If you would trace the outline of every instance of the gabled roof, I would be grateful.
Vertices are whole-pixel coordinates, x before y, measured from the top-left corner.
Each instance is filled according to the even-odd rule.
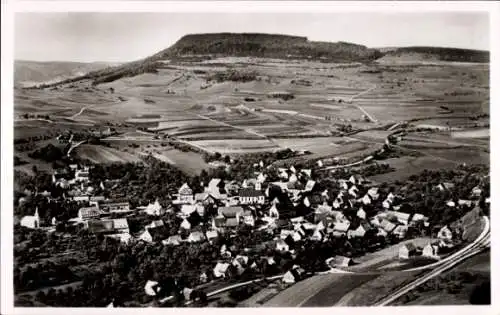
[[[128,229],[129,227],[128,223],[126,218],[119,218],[111,220],[113,221],[113,225],[114,229]]]
[[[415,243],[410,242],[403,245],[404,248],[405,246],[408,250],[408,251],[412,252],[410,251],[416,251],[417,249],[417,247],[413,244]]]
[[[193,192],[192,190],[187,183],[184,183],[179,189],[179,194],[187,195],[191,195]]]
[[[264,196],[262,192],[262,191],[249,188],[243,188],[245,189],[240,189],[239,194],[240,197],[259,197]]]

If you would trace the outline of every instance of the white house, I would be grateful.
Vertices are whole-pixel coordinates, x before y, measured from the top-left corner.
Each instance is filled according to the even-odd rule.
[[[225,277],[226,275],[226,273],[230,265],[228,264],[230,263],[224,263],[218,262],[214,268],[213,271],[215,277],[218,278]]]
[[[144,287],[145,291],[146,294],[150,296],[156,296],[161,290],[161,288],[159,286],[157,281],[148,280]]]
[[[283,240],[279,240],[276,244],[276,249],[279,251],[289,251],[289,245]]]
[[[412,243],[407,243],[400,247],[399,251],[399,255],[398,255],[400,259],[407,259],[416,254],[417,250],[416,246]]]
[[[279,217],[279,212],[275,204],[273,204],[269,210],[269,212],[268,216],[272,218],[278,219]]]
[[[372,200],[370,196],[367,194],[366,193],[362,199],[363,204],[367,205],[371,204]]]
[[[153,238],[151,234],[147,228],[144,232],[139,235],[138,239],[139,239],[148,243],[152,243],[153,242]]]
[[[316,182],[312,180],[308,180],[305,187],[305,191],[309,191],[313,190],[316,184]]]
[[[367,193],[372,199],[373,200],[377,200],[379,198],[378,189],[377,187],[373,187],[369,189]]]
[[[179,188],[178,193],[178,202],[182,204],[189,204],[193,203],[194,199],[193,191],[186,182]]]
[[[33,216],[25,216],[21,219],[20,224],[22,226],[24,226],[28,228],[35,229],[40,227],[40,219],[38,211],[38,209],[37,207]]]
[[[159,203],[157,199],[154,203],[151,203],[146,207],[145,212],[149,215],[156,216],[160,216],[166,213],[165,212],[165,211]]]
[[[356,198],[357,198],[357,193],[358,195],[359,190],[354,184],[353,187],[352,185],[350,189],[349,187],[348,193],[352,196]]]
[[[366,219],[366,213],[362,207],[360,207],[356,214],[358,218],[359,217],[361,219]]]
[[[478,186],[476,186],[472,189],[471,194],[471,196],[476,198],[480,197],[482,193],[482,189]]]
[[[425,246],[424,247],[422,252],[422,256],[439,259],[439,246],[436,245],[431,243],[429,243]]]
[[[186,219],[184,219],[180,225],[180,228],[187,230],[190,230],[191,228],[191,223]]]
[[[297,176],[295,175],[297,174],[291,174],[289,178],[288,177],[288,182],[292,183],[296,183],[298,180]]]

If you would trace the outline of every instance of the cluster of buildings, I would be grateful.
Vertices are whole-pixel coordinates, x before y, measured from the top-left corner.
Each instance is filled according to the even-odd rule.
[[[95,194],[95,189],[89,185],[89,169],[71,165],[70,169],[75,173],[71,179],[56,172],[53,177],[53,184],[67,190],[66,198],[85,204],[78,210],[78,216],[68,221],[75,224],[82,223],[90,232],[118,239],[126,244],[132,241],[151,243],[160,243],[166,246],[178,246],[184,243],[214,242],[221,234],[229,235],[236,234],[239,228],[245,226],[251,229],[268,232],[273,238],[271,245],[277,252],[295,253],[296,244],[305,241],[326,242],[333,238],[344,238],[391,237],[403,240],[411,227],[429,227],[429,218],[419,213],[407,213],[401,211],[402,198],[394,193],[380,189],[361,176],[354,175],[347,179],[335,180],[336,186],[327,188],[314,180],[310,169],[278,168],[279,181],[270,181],[264,171],[255,172],[255,178],[248,178],[240,182],[212,178],[201,192],[196,192],[185,182],[180,188],[169,205],[161,205],[157,200],[144,207],[132,209],[128,202],[116,202]],[[249,268],[255,268],[257,262],[244,255],[222,245],[219,258],[212,270],[214,278],[224,278],[230,273],[242,273]],[[439,231],[439,241],[431,243],[420,251],[409,242],[400,248],[399,257],[405,260],[418,252],[427,257],[439,257],[439,250],[452,246],[452,235],[447,226]],[[141,212],[154,218],[137,233],[130,232],[128,219]],[[330,259],[327,264],[332,267],[346,267],[352,262],[351,258],[339,256]],[[37,229],[40,225],[37,211],[34,216],[26,216],[21,221],[21,225]],[[304,271],[296,265],[283,280],[290,283]],[[99,191],[114,188],[119,182],[108,181],[99,183]],[[467,201],[449,201],[449,207],[469,205]],[[444,183],[437,186],[438,190],[452,189],[451,184]],[[481,193],[481,189],[475,186],[471,194],[478,197]],[[272,257],[265,257],[267,264],[275,263]],[[206,279],[207,275],[202,273],[200,280]],[[165,219],[165,213],[170,213],[169,219]],[[260,164],[257,169],[264,169]]]

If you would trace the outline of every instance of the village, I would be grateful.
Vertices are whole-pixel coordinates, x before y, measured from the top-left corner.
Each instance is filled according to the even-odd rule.
[[[418,255],[437,260],[444,254],[449,253],[460,241],[458,232],[447,226],[432,227],[427,216],[404,207],[404,198],[386,187],[382,189],[360,175],[353,175],[346,179],[335,179],[336,189],[328,189],[315,180],[312,169],[278,168],[279,181],[269,181],[268,168],[261,162],[254,165],[256,177],[246,179],[241,182],[212,178],[207,184],[201,183],[202,191],[195,191],[186,183],[180,186],[169,204],[162,204],[157,200],[151,200],[148,205],[132,208],[128,201],[104,197],[121,183],[117,180],[107,180],[93,186],[90,180],[91,167],[71,163],[67,169],[55,170],[52,176],[52,184],[64,192],[61,199],[78,204],[78,215],[60,223],[55,216],[47,222],[42,222],[37,207],[32,215],[22,217],[18,223],[28,229],[40,229],[49,233],[56,232],[56,225],[78,226],[92,234],[115,239],[125,245],[140,242],[174,247],[184,244],[216,243],[222,236],[231,238],[236,236],[242,228],[252,233],[263,233],[267,236],[265,244],[256,244],[256,248],[236,249],[232,246],[220,245],[220,255],[214,262],[211,272],[200,272],[199,283],[230,278],[234,275],[248,274],[265,260],[266,265],[276,264],[272,252],[296,257],[299,249],[311,243],[325,243],[341,240],[347,243],[363,242],[371,252],[418,235],[433,235],[433,241],[419,248],[409,241],[400,246],[397,259],[407,260]],[[322,262],[327,270],[339,270],[355,264],[355,255],[352,251],[331,257]],[[482,187],[476,186],[470,192],[470,199],[449,200],[446,204],[449,208],[462,207],[473,208],[477,205],[483,192]],[[283,271],[282,283],[291,284],[304,278],[310,271],[295,263],[291,268]],[[145,293],[152,297],[159,296],[160,287],[156,279],[148,279],[144,287]],[[132,233],[129,227],[130,220],[139,215],[146,215],[148,219],[138,232]],[[434,187],[436,193],[448,191],[454,187],[453,183],[444,182]],[[50,202],[61,202],[51,197],[51,193],[45,191],[38,193]]]

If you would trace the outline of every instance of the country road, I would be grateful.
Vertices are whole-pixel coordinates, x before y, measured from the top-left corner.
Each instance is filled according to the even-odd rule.
[[[352,103],[352,101],[356,98],[373,90],[377,87],[374,83],[374,85],[368,89],[363,91],[359,93],[354,95],[348,99],[348,103]],[[365,114],[371,122],[375,123],[379,122],[376,119],[361,106],[356,104],[352,104]]]

